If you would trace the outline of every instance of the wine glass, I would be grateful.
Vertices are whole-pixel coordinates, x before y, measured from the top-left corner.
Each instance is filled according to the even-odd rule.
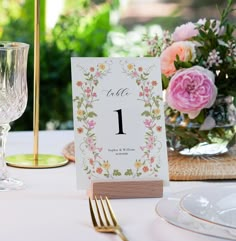
[[[21,189],[23,186],[23,182],[19,180],[10,177],[8,173],[6,164],[5,155],[5,148],[7,135],[10,129],[9,123],[18,119],[22,115],[25,110],[27,103],[28,98],[27,81],[27,64],[29,45],[24,43],[14,42],[0,41],[0,191],[13,190]]]

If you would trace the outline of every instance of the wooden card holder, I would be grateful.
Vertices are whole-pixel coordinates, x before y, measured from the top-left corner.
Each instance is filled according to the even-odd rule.
[[[102,196],[103,197],[107,196],[110,199],[115,199],[138,198],[159,198],[163,196],[163,182],[162,180],[158,180],[154,179],[156,180],[131,180],[127,181],[119,180],[112,181],[100,180],[95,180],[91,181],[91,188],[88,194],[93,200],[95,196],[98,197]]]

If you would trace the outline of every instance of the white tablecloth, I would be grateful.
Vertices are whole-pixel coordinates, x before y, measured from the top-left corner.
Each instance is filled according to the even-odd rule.
[[[0,192],[0,241],[91,241],[120,240],[118,236],[110,234],[102,234],[98,233],[93,229],[90,216],[87,197],[85,191],[78,191],[76,187],[76,176],[74,163],[70,163],[64,167],[48,169],[25,169],[8,167],[11,176],[24,181],[26,188],[20,191]],[[159,200],[158,198],[150,198],[148,199],[135,199],[111,200],[112,205],[121,226],[124,232],[130,241],[212,241],[216,241],[223,240],[208,237],[175,227],[161,219],[155,212],[155,207]],[[73,131],[41,131],[39,138],[39,153],[44,154],[61,154],[63,147],[74,139]],[[7,144],[7,154],[21,154],[33,152],[33,132],[10,132]],[[164,196],[170,195],[175,192],[200,186],[214,185],[218,182],[170,182],[169,186],[164,188]]]

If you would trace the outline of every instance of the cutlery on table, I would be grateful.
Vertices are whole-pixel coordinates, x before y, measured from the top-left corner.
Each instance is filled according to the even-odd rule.
[[[99,201],[95,196],[95,207],[97,208],[93,208],[92,202],[90,198],[89,199],[89,204],[91,216],[93,224],[94,227],[96,231],[100,232],[109,233],[114,233],[120,236],[120,238],[124,241],[128,241],[128,240],[123,233],[121,228],[118,223],[113,211],[110,203],[107,197],[106,196],[104,201],[101,196]]]

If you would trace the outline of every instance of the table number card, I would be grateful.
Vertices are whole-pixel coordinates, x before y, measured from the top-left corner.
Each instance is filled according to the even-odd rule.
[[[75,139],[75,151],[78,189],[88,188],[91,180],[101,179],[114,180],[128,180],[161,179],[166,183],[168,180],[168,166],[163,106],[160,67],[160,63],[158,58],[84,58],[75,57],[71,58],[72,68],[73,98],[73,104]]]

